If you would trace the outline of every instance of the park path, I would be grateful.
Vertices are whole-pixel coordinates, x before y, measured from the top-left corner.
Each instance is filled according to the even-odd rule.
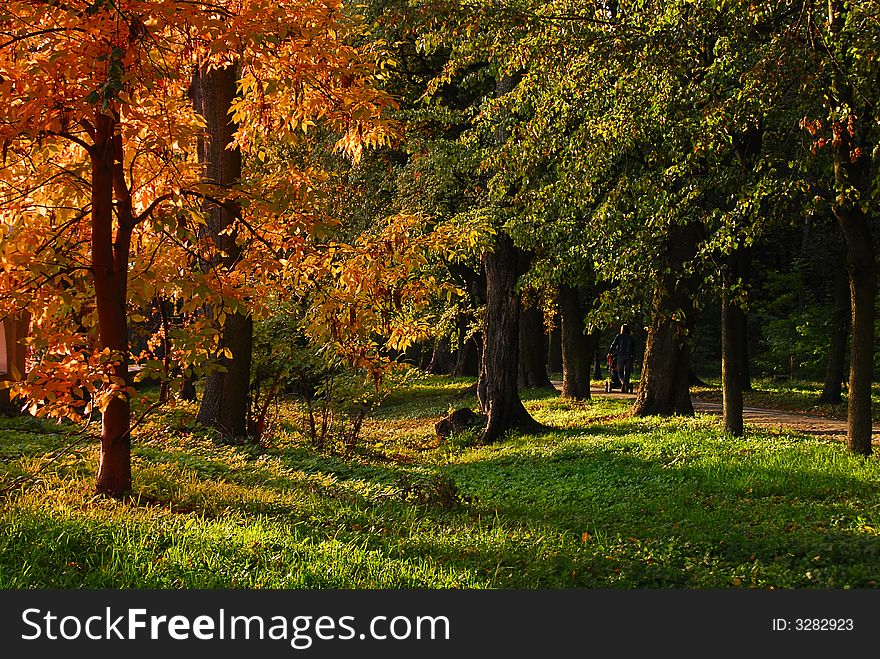
[[[845,420],[832,419],[803,413],[797,413],[758,407],[746,406],[743,410],[744,423],[770,428],[794,430],[808,434],[840,440],[845,440],[847,432],[847,424]],[[692,397],[695,412],[722,415],[722,405]],[[593,387],[590,394],[596,397],[621,398],[635,399],[635,394],[624,394],[617,392],[606,393],[601,387]],[[880,445],[880,424],[874,423],[871,442],[876,445]],[[561,389],[561,382],[553,381],[554,386]]]

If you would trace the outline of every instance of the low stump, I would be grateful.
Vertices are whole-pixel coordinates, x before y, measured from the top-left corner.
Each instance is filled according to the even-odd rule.
[[[485,421],[485,417],[475,412],[469,408],[459,408],[440,420],[435,426],[435,431],[438,438],[443,439],[450,437],[448,436],[459,434],[476,426],[482,425]]]

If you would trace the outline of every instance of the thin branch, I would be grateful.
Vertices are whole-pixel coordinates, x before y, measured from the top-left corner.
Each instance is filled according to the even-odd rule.
[[[224,202],[210,195],[190,190],[181,190],[180,195],[199,198],[211,203],[218,207],[231,213],[241,224],[247,228],[256,240],[266,246],[276,258],[282,258],[281,253],[267,240],[243,217],[238,209],[234,206]],[[140,215],[133,218],[133,224],[137,225],[151,215],[159,205],[175,196],[175,194],[169,193],[156,198]]]
[[[64,138],[78,145],[91,155],[92,150],[92,146],[80,138],[68,132],[45,131],[45,134],[51,136],[55,136]]]

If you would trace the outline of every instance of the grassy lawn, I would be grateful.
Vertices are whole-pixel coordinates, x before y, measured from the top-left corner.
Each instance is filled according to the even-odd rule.
[[[494,446],[474,446],[466,435],[438,443],[432,425],[452,406],[476,403],[462,394],[469,382],[435,377],[419,379],[390,397],[365,428],[360,448],[349,456],[316,453],[297,432],[294,407],[286,407],[282,428],[268,448],[219,445],[188,425],[194,410],[183,406],[155,419],[136,436],[134,452],[135,494],[126,501],[91,496],[98,450],[93,441],[72,450],[23,488],[4,494],[0,523],[0,588],[656,588],[869,588],[880,582],[880,459],[852,457],[839,442],[755,431],[741,441],[724,437],[715,418],[632,419],[624,416],[627,401],[564,402],[551,393],[526,392],[526,405],[536,418],[557,430],[540,436],[514,436]],[[62,427],[28,418],[0,419],[0,489],[38,467],[49,453],[70,442]]]
[[[744,405],[811,414],[833,419],[847,419],[846,391],[843,395],[843,403],[836,405],[816,404],[822,391],[822,383],[807,381],[785,381],[775,382],[771,379],[753,379],[753,391],[744,392]],[[707,401],[720,403],[723,397],[719,378],[705,378],[708,386],[691,388],[692,394]],[[874,421],[880,421],[880,383],[874,383],[872,390],[872,412]]]

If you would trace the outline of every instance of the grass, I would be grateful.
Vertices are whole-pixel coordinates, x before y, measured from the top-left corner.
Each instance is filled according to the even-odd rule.
[[[842,395],[843,402],[837,405],[825,404],[819,405],[817,401],[822,391],[821,383],[809,381],[786,381],[776,382],[770,379],[753,379],[753,391],[743,392],[744,405],[810,414],[826,418],[846,420],[847,416],[846,391]],[[721,385],[719,378],[704,378],[708,386],[692,387],[692,393],[703,400],[720,403],[722,399]],[[875,422],[880,422],[880,383],[874,383],[872,390],[872,417]]]
[[[437,442],[432,425],[450,408],[476,402],[462,393],[469,381],[425,376],[390,397],[366,426],[359,450],[349,456],[317,453],[297,434],[295,409],[286,406],[281,430],[268,448],[221,445],[189,426],[193,410],[183,406],[153,420],[135,439],[133,496],[121,501],[91,495],[98,450],[93,443],[74,449],[31,482],[6,494],[0,518],[0,588],[690,588],[873,588],[880,580],[880,461],[848,455],[842,443],[754,429],[742,440],[723,436],[715,417],[640,419],[625,417],[626,401],[565,402],[551,392],[525,392],[524,399],[533,416],[556,430],[540,436],[514,435],[495,445],[475,446],[468,435]],[[26,418],[0,419],[0,487],[38,468],[45,456],[70,441],[65,428]]]

